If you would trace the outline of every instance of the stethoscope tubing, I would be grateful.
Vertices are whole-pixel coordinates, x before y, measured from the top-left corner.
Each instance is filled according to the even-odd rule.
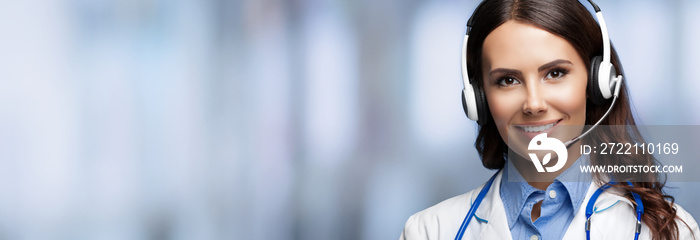
[[[489,190],[494,180],[500,171],[500,170],[497,172],[487,181],[475,200],[463,221],[457,234],[455,238],[455,240],[461,240],[462,237],[471,219],[475,214],[475,212]]]

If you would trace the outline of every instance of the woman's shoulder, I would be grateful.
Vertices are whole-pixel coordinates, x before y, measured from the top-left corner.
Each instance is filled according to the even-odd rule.
[[[472,200],[471,196],[474,191],[473,189],[472,191],[456,196],[449,198],[438,203],[414,214],[412,217],[418,217],[427,218],[432,217],[445,216],[450,215],[461,209],[467,209],[471,206]]]
[[[456,232],[469,208],[476,196],[483,186],[482,186],[463,194],[449,198],[414,214],[407,220],[402,234],[400,239],[438,239],[444,233],[452,233]]]
[[[623,219],[635,218],[636,215],[634,203],[625,197],[623,191],[619,189],[612,189],[609,191],[604,192],[600,199],[597,200],[594,209],[594,215],[600,214],[604,217],[597,218],[593,223],[594,227],[590,229],[606,229],[604,226],[615,226],[620,229],[633,229],[634,222],[628,221],[619,221]],[[676,221],[679,235],[677,239],[696,239],[700,240],[700,230],[696,221],[691,214],[686,211],[682,206],[676,203],[672,203],[673,207],[676,211]],[[642,234],[650,237],[653,234],[643,221]],[[608,234],[605,232],[599,232],[599,234]],[[645,215],[650,213],[644,212]],[[593,230],[591,230],[593,236]]]
[[[679,239],[700,239],[700,230],[696,221],[691,214],[687,212],[684,208],[679,205],[674,203],[673,207],[676,209],[677,220],[677,224],[679,232]]]
[[[469,209],[479,193],[486,183],[484,183],[478,187],[467,192],[463,194],[452,197],[442,201],[434,205],[412,215],[411,217],[431,218],[432,217],[448,217],[453,216],[462,217]]]

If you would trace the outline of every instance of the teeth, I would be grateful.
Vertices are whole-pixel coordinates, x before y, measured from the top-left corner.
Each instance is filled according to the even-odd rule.
[[[549,129],[554,126],[557,122],[555,122],[550,124],[538,126],[525,126],[521,127],[523,128],[525,132],[541,132]]]

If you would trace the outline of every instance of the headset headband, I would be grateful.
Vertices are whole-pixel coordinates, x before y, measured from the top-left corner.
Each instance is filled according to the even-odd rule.
[[[613,93],[617,94],[617,92],[620,87],[621,76],[618,76],[616,71],[611,62],[611,44],[606,23],[601,10],[592,0],[588,0],[595,11],[601,32],[603,44],[603,51],[602,60],[596,60],[597,62],[592,63],[594,71],[591,71],[589,85],[594,85],[597,92],[594,97],[594,102],[598,102],[600,97],[604,100],[612,97]],[[473,87],[469,75],[467,65],[467,48],[469,35],[472,27],[474,14],[478,11],[487,0],[483,0],[475,9],[474,12],[467,21],[465,36],[463,41],[461,59],[461,70],[464,87],[462,95],[463,105],[465,112],[469,118],[483,124],[486,119],[480,119],[479,115],[485,118],[486,114],[483,112],[488,109],[483,109],[485,104],[485,97],[482,91]]]

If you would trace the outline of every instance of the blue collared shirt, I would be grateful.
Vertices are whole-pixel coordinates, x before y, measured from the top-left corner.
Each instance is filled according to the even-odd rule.
[[[533,235],[545,240],[554,239],[562,239],[576,212],[581,206],[591,182],[590,174],[581,173],[579,168],[583,161],[588,161],[587,157],[582,156],[572,165],[558,176],[546,190],[536,189],[523,179],[522,175],[516,171],[509,176],[508,171],[516,170],[509,159],[501,180],[500,196],[503,202],[511,234],[513,239],[534,239]],[[533,223],[531,216],[533,206],[542,200],[540,215]],[[510,181],[505,176],[516,177]]]

